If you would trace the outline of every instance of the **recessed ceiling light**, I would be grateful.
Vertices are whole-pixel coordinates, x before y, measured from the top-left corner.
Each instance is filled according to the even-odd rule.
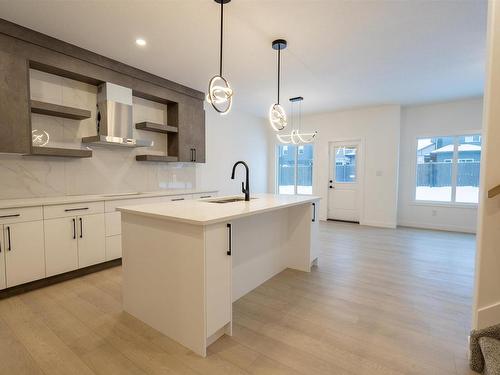
[[[138,46],[142,46],[141,47],[146,45],[146,41],[145,40],[141,38],[137,38],[136,41],[135,41]]]

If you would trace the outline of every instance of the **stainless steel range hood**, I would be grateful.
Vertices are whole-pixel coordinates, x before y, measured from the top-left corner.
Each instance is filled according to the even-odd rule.
[[[131,89],[110,83],[103,83],[98,87],[97,100],[97,135],[82,138],[82,143],[112,146],[131,147],[152,147],[154,141],[133,139],[133,116],[132,93]]]

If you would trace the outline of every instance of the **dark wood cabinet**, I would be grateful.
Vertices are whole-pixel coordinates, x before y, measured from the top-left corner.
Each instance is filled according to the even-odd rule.
[[[37,32],[0,19],[0,153],[13,153],[52,156],[81,157],[91,157],[91,152],[76,153],[72,150],[48,148],[42,150],[32,146],[31,123],[31,112],[35,113],[75,119],[89,118],[88,111],[53,104],[30,101],[29,76],[29,68],[94,85],[109,82],[131,88],[134,96],[167,105],[167,124],[138,123],[136,128],[145,131],[152,131],[167,134],[167,151],[162,157],[148,155],[146,148],[143,155],[138,155],[137,161],[166,162],[205,162],[205,130],[204,93],[157,76]]]
[[[206,159],[205,152],[205,113],[203,106],[197,105],[193,105],[183,111],[183,114],[179,120],[178,149],[179,161],[184,162],[188,162],[205,163]]]
[[[31,146],[31,135],[29,89],[29,82],[28,63],[25,58],[0,50],[0,152],[13,153],[29,154]]]

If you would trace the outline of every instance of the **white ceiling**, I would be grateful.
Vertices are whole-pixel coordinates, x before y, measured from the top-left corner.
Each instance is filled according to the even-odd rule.
[[[293,96],[304,95],[303,112],[320,112],[349,107],[390,103],[410,104],[482,95],[484,77],[487,0],[454,1],[430,1],[234,0],[225,7],[225,29],[224,72],[235,91],[235,108],[264,116],[276,96],[276,53],[271,47],[272,40],[279,37],[287,38],[289,45],[282,55],[282,102]],[[205,92],[209,78],[218,72],[219,6],[212,0],[61,0],[0,0],[0,17]],[[143,49],[133,43],[137,37],[144,37],[148,43]]]

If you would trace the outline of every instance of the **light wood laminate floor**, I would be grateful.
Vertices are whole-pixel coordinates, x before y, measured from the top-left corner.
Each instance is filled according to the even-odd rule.
[[[222,338],[211,346],[206,360],[199,357],[123,312],[121,308],[121,267],[114,268],[15,297],[0,301],[0,374],[121,374],[374,374],[468,374],[466,355],[466,338],[470,327],[475,237],[471,235],[401,228],[396,230],[371,228],[350,224],[328,222],[321,223],[320,236],[322,251],[319,267],[309,274],[287,269],[241,299],[234,304],[234,336]]]

